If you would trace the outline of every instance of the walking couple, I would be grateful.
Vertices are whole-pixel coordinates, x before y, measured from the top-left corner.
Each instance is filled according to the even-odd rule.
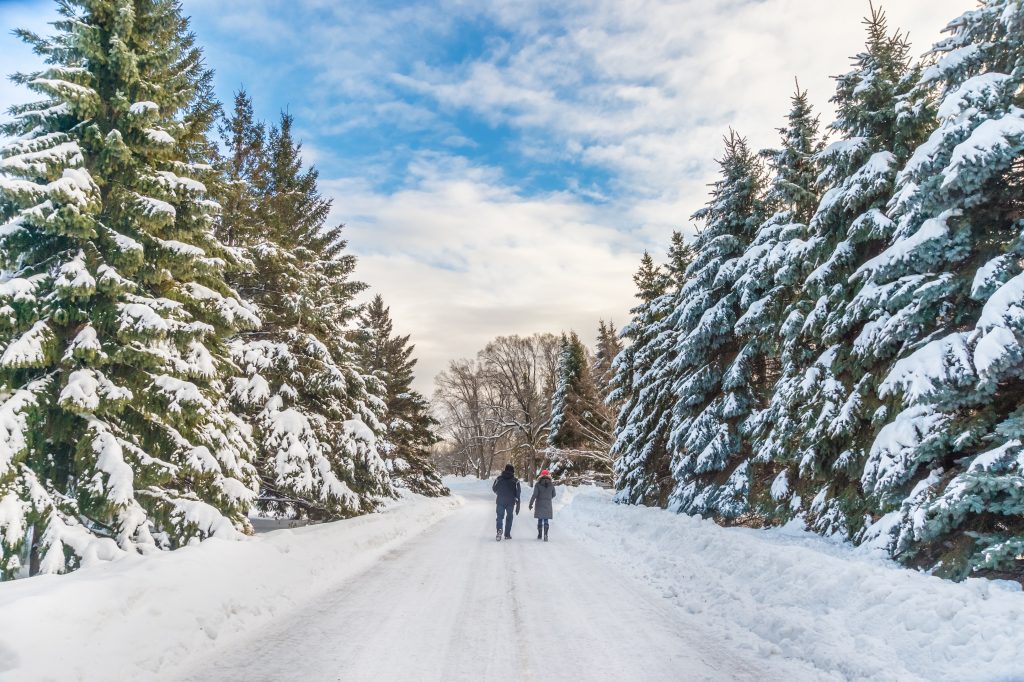
[[[492,490],[497,496],[496,538],[499,542],[503,536],[503,519],[504,521],[504,539],[511,539],[511,531],[513,519],[513,512],[518,515],[520,508],[521,485],[514,475],[514,466],[508,463],[502,472],[493,483]],[[553,508],[552,501],[555,496],[555,486],[546,468],[535,485],[528,507],[534,510],[534,516],[537,520],[537,539],[547,541],[548,537],[549,522],[553,517]]]

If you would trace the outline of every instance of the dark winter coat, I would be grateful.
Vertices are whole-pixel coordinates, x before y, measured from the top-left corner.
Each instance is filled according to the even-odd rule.
[[[521,496],[521,489],[520,482],[517,480],[512,472],[505,471],[497,477],[492,486],[492,490],[497,496],[497,505],[503,505],[518,504]]]
[[[533,491],[530,504],[534,509],[534,517],[538,519],[553,519],[553,506],[552,501],[555,496],[555,485],[550,477],[545,477],[539,479]]]

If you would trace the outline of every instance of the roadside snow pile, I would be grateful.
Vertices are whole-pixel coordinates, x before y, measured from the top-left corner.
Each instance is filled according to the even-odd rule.
[[[269,621],[299,608],[369,567],[383,555],[438,521],[462,504],[459,498],[428,498],[410,495],[383,512],[333,523],[269,532],[241,542],[210,539],[194,546],[146,557],[131,556],[62,576],[43,576],[0,584],[0,679],[43,681],[164,679],[171,671]]]
[[[692,617],[694,627],[732,641],[751,631],[760,641],[761,656],[804,660],[832,678],[847,680],[1024,680],[1024,597],[1018,584],[972,579],[958,584],[899,567],[884,559],[791,527],[765,531],[720,527],[713,522],[656,509],[612,504],[610,492],[597,489],[561,489],[562,508],[555,511],[556,524],[585,542],[599,556],[656,589],[665,599]]]

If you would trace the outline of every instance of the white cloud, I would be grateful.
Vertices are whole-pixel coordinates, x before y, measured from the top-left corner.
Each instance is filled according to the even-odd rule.
[[[416,180],[407,188],[385,196],[362,182],[349,180],[325,182],[324,189],[336,198],[335,216],[347,222],[350,245],[360,258],[357,276],[373,285],[390,306],[400,331],[413,334],[420,363],[417,386],[429,392],[433,376],[452,358],[473,355],[488,339],[501,334],[575,329],[585,338],[593,337],[598,319],[613,317],[621,324],[633,300],[629,280],[638,258],[633,239],[608,225],[608,213],[565,193],[526,198],[504,183],[497,170],[471,166],[456,157],[429,155],[417,159],[410,169]]]
[[[488,4],[492,17],[514,36],[478,59],[457,66],[420,63],[411,73],[393,75],[395,83],[435,98],[444,107],[470,110],[485,120],[545,134],[551,145],[527,150],[528,154],[564,155],[614,171],[619,185],[611,207],[587,206],[563,196],[523,199],[498,179],[462,181],[458,169],[392,196],[362,195],[377,207],[366,207],[389,238],[375,253],[363,257],[363,276],[389,293],[398,314],[420,340],[424,374],[430,375],[450,356],[470,354],[494,334],[579,326],[583,334],[598,315],[621,314],[629,305],[635,253],[654,241],[664,241],[671,227],[686,226],[687,216],[703,203],[724,129],[733,125],[759,146],[771,146],[789,102],[793,76],[799,76],[829,121],[832,76],[845,71],[864,38],[860,19],[868,8],[861,2],[822,3],[817,0],[776,0],[728,3],[627,1],[546,3],[538,1]],[[903,2],[889,10],[890,21],[932,41],[963,4],[958,0]],[[353,224],[353,246],[365,250],[360,234],[370,234]]]
[[[540,159],[567,158],[611,171],[615,193],[606,205],[590,206],[561,195],[525,199],[496,178],[466,180],[457,169],[390,196],[362,194],[386,241],[374,253],[363,256],[362,276],[389,295],[398,315],[419,340],[424,374],[431,375],[449,357],[470,354],[494,334],[575,327],[587,336],[597,316],[621,315],[631,303],[631,275],[637,252],[654,243],[664,244],[672,227],[688,229],[688,216],[704,202],[726,128],[733,125],[758,147],[774,145],[797,75],[829,122],[833,75],[849,70],[850,56],[860,49],[867,3],[781,0],[719,2],[630,0],[550,3],[529,0],[457,7],[488,14],[513,36],[493,46],[487,54],[459,65],[420,62],[409,72],[391,76],[395,84],[431,97],[444,109],[469,111],[492,124],[510,125],[524,134],[523,155]],[[889,10],[890,25],[924,38],[916,48],[925,52],[944,24],[964,8],[962,0],[924,0],[896,3]],[[364,250],[363,236],[373,228],[353,224],[353,246]]]
[[[830,76],[849,70],[849,57],[863,44],[862,16],[869,10],[866,1],[825,2],[818,0],[732,0],[724,3],[699,0],[569,0],[555,4],[534,0],[484,4],[480,9],[512,36],[476,59],[457,65],[420,62],[411,73],[394,76],[395,81],[412,91],[434,97],[441,105],[470,111],[488,121],[546,133],[557,144],[580,151],[580,159],[617,173],[628,196],[645,192],[660,194],[696,177],[706,180],[725,128],[734,126],[757,146],[773,145],[797,75],[828,120],[831,110],[827,102],[833,88]],[[922,39],[917,48],[924,52],[943,25],[965,7],[963,0],[905,0],[888,7],[891,27],[903,27]]]

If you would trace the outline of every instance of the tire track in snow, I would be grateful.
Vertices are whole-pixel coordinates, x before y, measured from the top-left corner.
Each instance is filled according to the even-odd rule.
[[[530,653],[527,648],[527,634],[525,630],[519,596],[522,587],[516,565],[509,561],[508,586],[508,593],[512,602],[513,628],[515,635],[518,669],[522,671],[523,679],[527,682],[534,682],[534,677],[530,659]],[[521,552],[513,557],[521,562]]]

